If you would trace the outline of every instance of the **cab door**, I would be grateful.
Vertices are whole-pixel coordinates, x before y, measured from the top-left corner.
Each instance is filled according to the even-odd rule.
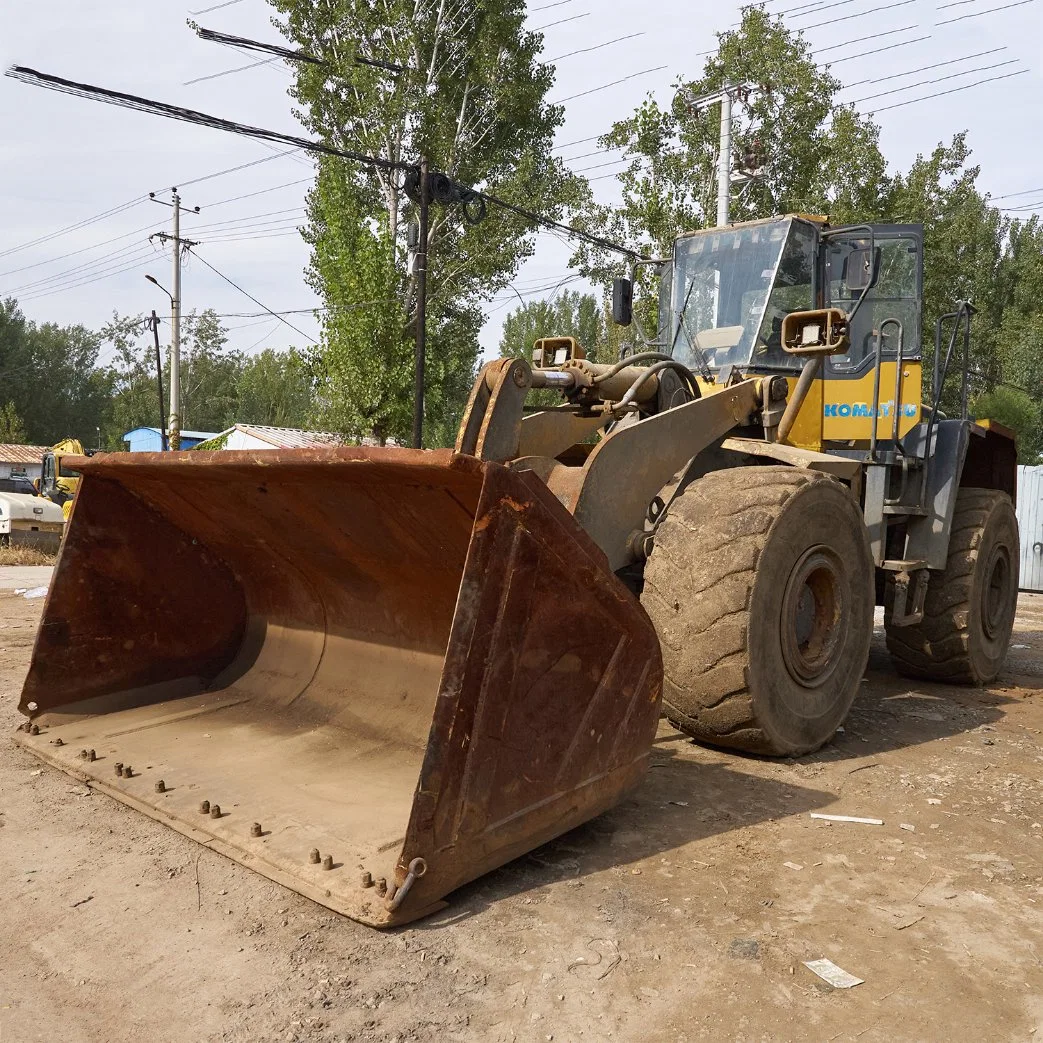
[[[870,440],[874,421],[879,439],[891,439],[897,412],[900,438],[921,421],[921,318],[923,274],[923,225],[872,225],[872,235],[863,227],[829,233],[823,245],[823,281],[825,304],[849,311],[857,305],[875,256],[875,279],[851,321],[849,353],[826,359],[823,374],[823,441],[858,446]],[[884,330],[879,399],[874,400],[877,334]],[[900,337],[903,363],[899,374],[897,364]]]

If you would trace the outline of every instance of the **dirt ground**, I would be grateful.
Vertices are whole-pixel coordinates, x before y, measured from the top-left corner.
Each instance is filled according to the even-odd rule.
[[[625,805],[456,893],[447,909],[432,919],[383,934],[331,914],[39,762],[0,737],[0,1041],[303,1041],[532,1041],[857,1040],[1043,1041],[1043,698],[1043,597],[1023,596],[1007,673],[987,691],[910,685],[892,674],[879,633],[864,688],[842,735],[818,755],[778,763],[701,749],[662,726],[647,781]],[[15,706],[42,604],[0,591],[0,733],[9,736],[20,719]],[[802,964],[824,956],[865,981],[853,989],[832,989]],[[884,826],[813,821],[811,811],[883,818]]]

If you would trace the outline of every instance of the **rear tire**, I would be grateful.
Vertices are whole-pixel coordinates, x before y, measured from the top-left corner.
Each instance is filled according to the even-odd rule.
[[[783,755],[807,753],[828,742],[848,712],[865,670],[873,626],[873,568],[868,537],[858,505],[844,486],[826,475],[780,466],[725,469],[699,479],[674,501],[656,536],[655,545],[646,567],[642,601],[660,636],[665,667],[664,713],[678,728],[699,741],[753,753]]]
[[[945,570],[931,573],[927,589],[922,623],[907,627],[886,627],[887,645],[898,672],[909,678],[984,686],[998,676],[1007,654],[1015,616],[1019,581],[1020,543],[1016,516],[1009,495],[991,490],[963,488],[958,491]]]

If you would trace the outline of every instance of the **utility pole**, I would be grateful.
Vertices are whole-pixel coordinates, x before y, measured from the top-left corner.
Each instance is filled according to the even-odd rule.
[[[729,225],[732,160],[732,96],[726,87],[721,94],[720,147],[718,170],[717,227],[723,227]]]
[[[180,331],[181,285],[180,197],[175,187],[172,193],[173,221],[173,261],[171,311],[171,365],[170,388],[170,448],[175,451],[180,449]]]
[[[181,299],[181,267],[183,250],[199,244],[180,237],[181,198],[175,186],[172,191],[173,234],[155,233],[155,237],[172,243],[173,258],[171,304],[171,361],[169,427],[169,449],[180,450],[180,430],[181,420],[180,397],[180,337]],[[192,211],[198,214],[200,210],[198,206]],[[155,202],[155,194],[150,192],[150,196]]]
[[[415,254],[415,271],[417,284],[415,384],[414,416],[412,437],[413,447],[419,449],[423,447],[423,433],[425,377],[426,332],[427,274],[430,194],[428,160],[421,159],[419,174],[419,231]]]
[[[721,90],[690,100],[689,104],[693,111],[700,111],[713,105],[719,103],[721,107],[720,122],[720,149],[718,161],[717,206],[717,227],[724,227],[730,223],[730,200],[733,168],[732,151],[733,101],[738,100],[747,101],[751,88],[746,85],[725,85]]]
[[[154,332],[154,341],[159,413],[159,426],[161,437],[161,451],[168,451],[168,440],[165,413],[161,350],[159,339],[159,320],[154,308],[151,313],[151,317],[148,321],[148,327]]]

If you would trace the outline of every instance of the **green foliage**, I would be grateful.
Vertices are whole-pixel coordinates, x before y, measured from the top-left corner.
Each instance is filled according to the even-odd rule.
[[[542,37],[524,30],[524,0],[489,0],[474,4],[420,4],[413,0],[328,0],[273,0],[286,39],[323,59],[323,67],[300,62],[293,94],[306,128],[327,143],[397,163],[428,159],[432,169],[542,213],[557,213],[580,198],[580,185],[552,155],[553,134],[563,119],[562,109],[545,103],[554,70],[538,60]],[[409,438],[412,414],[416,284],[408,263],[407,230],[418,212],[403,190],[402,172],[323,157],[309,202],[310,282],[327,306],[318,367],[318,400],[323,423],[351,437]],[[449,444],[473,379],[479,354],[480,303],[505,287],[534,246],[533,231],[525,219],[491,206],[485,221],[470,225],[459,206],[433,206],[431,210],[425,444]],[[355,62],[356,54],[403,66],[399,75]]]
[[[313,405],[313,381],[310,364],[299,352],[268,350],[254,357],[228,350],[226,332],[212,310],[186,315],[182,321],[181,424],[183,430],[221,431],[237,422],[296,427],[310,426]],[[123,449],[122,434],[138,426],[159,426],[159,408],[153,335],[145,329],[144,316],[113,316],[100,335],[112,350],[112,359],[105,374],[113,393],[103,426],[103,444],[110,450]],[[162,343],[164,401],[169,397],[169,346]]]
[[[550,300],[534,300],[524,303],[508,315],[504,323],[499,349],[500,357],[519,357],[531,362],[534,343],[540,338],[555,336],[573,336],[592,361],[604,361],[607,356],[606,318],[603,306],[594,295],[566,290]],[[529,406],[553,406],[562,403],[561,394],[551,390],[531,391],[526,399]]]
[[[7,402],[0,410],[0,443],[7,444],[26,444],[27,440],[22,422],[13,402]]]
[[[79,438],[85,445],[95,445],[97,421],[104,413],[111,391],[106,374],[95,368],[101,343],[100,336],[79,325],[62,327],[52,323],[37,324],[26,320],[13,298],[0,302],[0,379],[3,383],[5,397],[20,418],[24,437],[32,444],[52,444],[65,437]]]
[[[313,394],[313,379],[311,367],[307,359],[295,349],[291,348],[286,351],[267,349],[260,354],[244,359],[236,383],[235,420],[227,423],[238,422],[283,427],[307,427],[311,413]]]
[[[1043,417],[1039,401],[1018,389],[1005,386],[998,386],[973,400],[970,407],[970,414],[977,419],[995,420],[1016,432],[1017,437],[1018,463],[1033,465],[1040,463],[1043,450]]]
[[[499,348],[501,357],[514,356],[531,360],[533,344],[539,338],[553,336],[572,336],[586,350],[588,358],[594,361],[607,361],[607,356],[603,358],[606,339],[606,318],[604,308],[594,295],[567,290],[549,300],[536,300],[525,303],[510,313],[505,320]]]
[[[694,110],[690,100],[716,92],[726,84],[746,83],[771,85],[753,92],[733,130],[734,153],[761,152],[763,174],[741,191],[732,191],[732,222],[796,212],[830,214],[836,224],[864,220],[881,211],[891,189],[875,125],[835,99],[841,82],[817,65],[809,43],[761,8],[749,7],[739,28],[719,34],[719,50],[707,59],[701,77],[678,79],[672,105],[664,109],[650,95],[632,116],[616,123],[600,144],[622,148],[629,163],[620,176],[623,200],[618,208],[589,206],[586,221],[601,233],[648,256],[669,256],[675,236],[715,223],[720,124],[719,105]],[[618,259],[595,248],[581,247],[574,258],[583,272],[603,282],[618,271]]]

